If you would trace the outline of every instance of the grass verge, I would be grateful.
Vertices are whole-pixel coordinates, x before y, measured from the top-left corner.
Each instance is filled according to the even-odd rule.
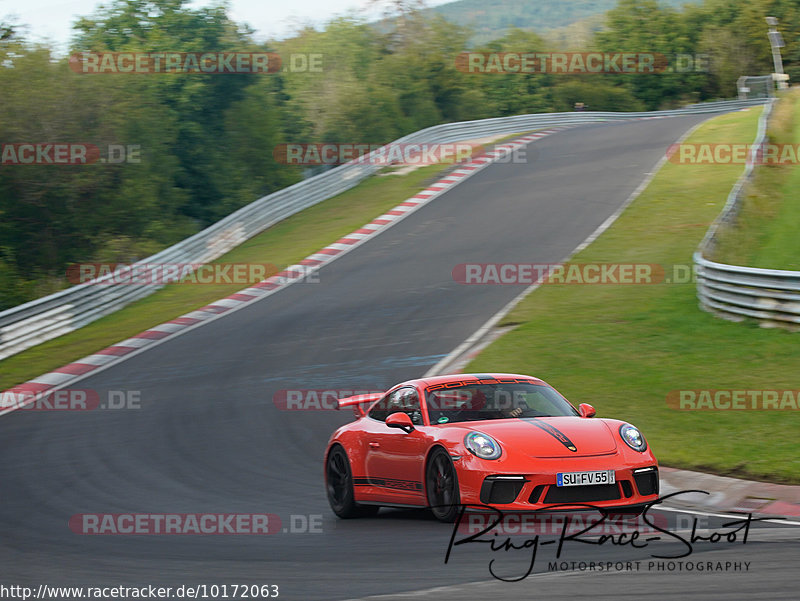
[[[717,238],[717,245],[710,258],[718,262],[756,267],[793,270],[800,270],[800,216],[800,167],[796,151],[800,146],[800,88],[795,88],[785,94],[775,108],[768,127],[768,139],[771,144],[783,145],[784,151],[793,151],[786,155],[788,164],[769,164],[756,166],[752,179],[745,189],[740,213],[733,223],[720,229]]]
[[[501,323],[519,325],[486,348],[465,370],[475,372],[505,371],[533,374],[544,378],[573,401],[594,403],[599,415],[629,420],[643,430],[661,463],[669,466],[779,482],[800,483],[800,462],[796,442],[800,424],[800,411],[683,411],[667,408],[666,399],[670,391],[707,389],[748,390],[798,389],[798,335],[779,330],[762,329],[752,325],[724,321],[698,309],[694,282],[639,285],[544,285],[525,298]],[[666,162],[649,186],[605,233],[571,260],[575,263],[652,263],[664,265],[669,278],[674,265],[690,265],[693,253],[742,170],[742,165],[683,165]],[[687,141],[694,144],[753,139],[761,108],[719,116],[703,124]]]

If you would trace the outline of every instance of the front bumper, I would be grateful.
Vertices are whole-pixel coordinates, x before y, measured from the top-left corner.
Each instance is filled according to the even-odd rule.
[[[587,505],[599,508],[623,507],[651,503],[658,499],[659,489],[658,468],[655,459],[631,465],[619,465],[612,461],[619,456],[576,458],[565,465],[564,461],[546,460],[534,471],[510,473],[485,470],[460,470],[459,479],[461,502],[467,505],[486,505],[509,511],[525,511],[578,508]],[[595,485],[560,487],[556,486],[556,473],[564,472],[602,470],[614,469],[616,483]]]

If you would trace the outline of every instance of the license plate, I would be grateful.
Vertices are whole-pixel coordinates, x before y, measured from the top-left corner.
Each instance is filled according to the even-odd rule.
[[[557,487],[578,486],[583,486],[603,484],[611,484],[615,483],[615,474],[614,470],[603,470],[599,471],[572,472],[566,473],[557,473]]]

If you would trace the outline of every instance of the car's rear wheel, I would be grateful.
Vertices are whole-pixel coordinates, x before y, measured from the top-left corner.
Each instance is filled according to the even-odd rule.
[[[359,505],[355,502],[354,495],[352,472],[347,454],[343,447],[337,445],[331,448],[326,461],[326,485],[328,500],[333,512],[339,517],[345,519],[375,515],[380,507]]]
[[[460,495],[457,474],[451,458],[447,452],[440,448],[431,453],[426,469],[426,490],[428,503],[434,516],[439,520],[445,522],[454,522],[460,512]]]

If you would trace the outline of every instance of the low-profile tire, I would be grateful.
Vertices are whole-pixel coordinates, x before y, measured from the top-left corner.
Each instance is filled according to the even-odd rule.
[[[326,460],[325,475],[327,497],[332,510],[339,517],[345,519],[375,515],[379,511],[379,506],[361,505],[357,504],[354,499],[353,477],[346,451],[340,445],[336,445],[331,448]]]
[[[426,466],[426,491],[428,504],[434,516],[440,521],[448,523],[453,523],[461,512],[459,484],[454,464],[449,454],[444,450],[440,448],[432,452]]]

